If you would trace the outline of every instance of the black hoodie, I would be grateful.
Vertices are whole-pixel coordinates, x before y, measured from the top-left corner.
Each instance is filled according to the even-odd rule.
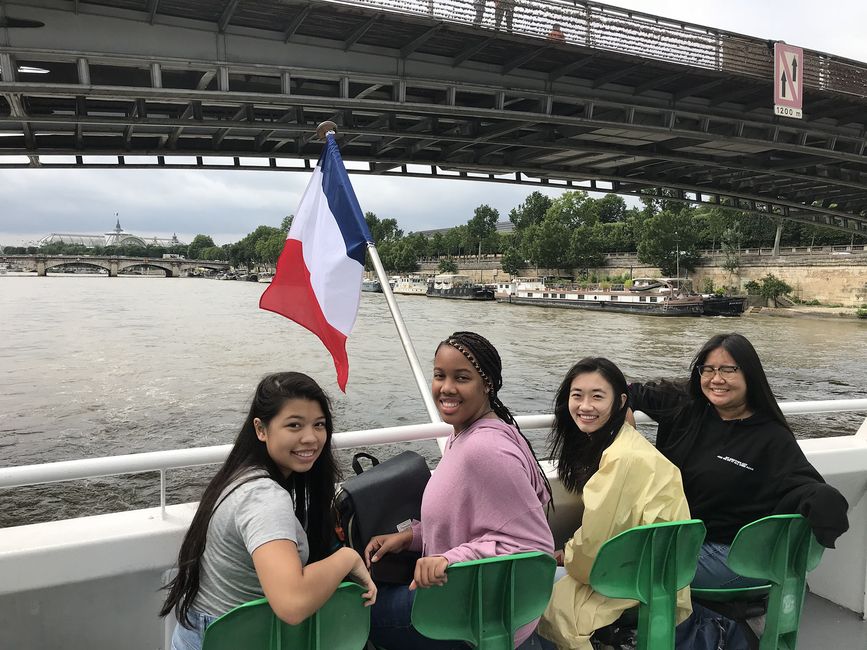
[[[789,512],[804,514],[819,537],[816,523],[810,515],[822,515],[822,536],[819,540],[823,545],[833,547],[833,541],[848,528],[846,500],[833,488],[828,486],[806,458],[791,432],[767,414],[758,412],[749,417],[735,420],[722,420],[713,406],[708,403],[692,403],[688,396],[672,388],[634,384],[629,387],[630,406],[645,413],[659,423],[656,447],[680,469],[691,515],[704,521],[707,531],[707,541],[729,544],[744,525],[771,514]],[[803,507],[799,494],[814,498],[818,493],[831,509]]]

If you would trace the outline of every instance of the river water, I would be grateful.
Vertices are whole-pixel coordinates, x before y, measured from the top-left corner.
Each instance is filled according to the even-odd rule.
[[[316,378],[333,398],[337,431],[423,422],[426,416],[382,294],[363,293],[358,320],[349,342],[350,377],[346,395],[338,390],[330,357],[314,335],[282,317],[257,308],[264,284],[179,278],[82,276],[70,274],[45,277],[7,275],[0,279],[0,467],[130,453],[231,443],[242,422],[254,387],[263,373],[298,369]],[[664,318],[398,296],[398,301],[426,373],[437,343],[455,329],[475,329],[497,345],[504,361],[503,401],[517,414],[549,412],[553,393],[570,364],[584,355],[605,355],[616,361],[630,380],[685,374],[692,355],[710,335],[723,331],[740,331],[758,348],[773,388],[780,401],[867,397],[867,323],[858,321],[789,319],[749,315],[736,319],[706,318]],[[0,527],[129,508],[159,505],[157,473],[0,491]],[[806,437],[854,433],[863,418],[863,413],[792,418],[797,435]],[[168,502],[196,500],[213,466],[168,472]],[[438,454],[433,441],[411,445],[434,462]],[[544,431],[528,432],[538,452],[544,452]],[[395,453],[398,446],[373,450],[383,458]],[[350,452],[341,452],[343,465]]]

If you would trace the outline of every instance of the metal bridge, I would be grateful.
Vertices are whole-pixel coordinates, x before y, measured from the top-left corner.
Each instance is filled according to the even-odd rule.
[[[203,268],[215,271],[225,271],[230,269],[230,262],[203,260],[191,260],[180,258],[158,259],[121,256],[87,255],[0,255],[0,263],[35,270],[38,276],[45,277],[49,271],[58,271],[66,267],[90,267],[107,271],[110,278],[134,268],[143,268],[147,267],[162,270],[166,277],[180,277],[196,269]]]
[[[33,167],[263,169],[285,171],[310,169],[321,148],[312,131],[320,120],[335,120],[346,165],[353,173],[476,179],[661,196],[723,206],[867,235],[867,64],[813,51],[804,52],[804,120],[777,117],[772,110],[772,42],[594,3],[539,0],[501,1],[499,20],[486,0],[93,0],[0,0],[0,168]],[[551,38],[555,22],[564,38]]]

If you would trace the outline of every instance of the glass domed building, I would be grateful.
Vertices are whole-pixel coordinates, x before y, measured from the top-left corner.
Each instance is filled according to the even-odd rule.
[[[101,235],[95,235],[64,233],[51,233],[38,241],[38,246],[46,246],[54,243],[75,244],[93,248],[111,246],[125,246],[129,245],[142,247],[155,246],[171,247],[187,245],[179,240],[175,234],[170,238],[146,237],[124,232],[118,218],[114,230]]]

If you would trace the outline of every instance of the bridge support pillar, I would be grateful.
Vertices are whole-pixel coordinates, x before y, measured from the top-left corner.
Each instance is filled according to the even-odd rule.
[[[47,274],[46,269],[45,260],[36,260],[36,271],[38,277],[46,277]]]
[[[118,263],[115,259],[109,262],[109,277],[118,277]]]
[[[773,251],[773,255],[777,258],[780,254],[780,245],[783,226],[782,218],[777,221],[777,225],[774,243]]]

